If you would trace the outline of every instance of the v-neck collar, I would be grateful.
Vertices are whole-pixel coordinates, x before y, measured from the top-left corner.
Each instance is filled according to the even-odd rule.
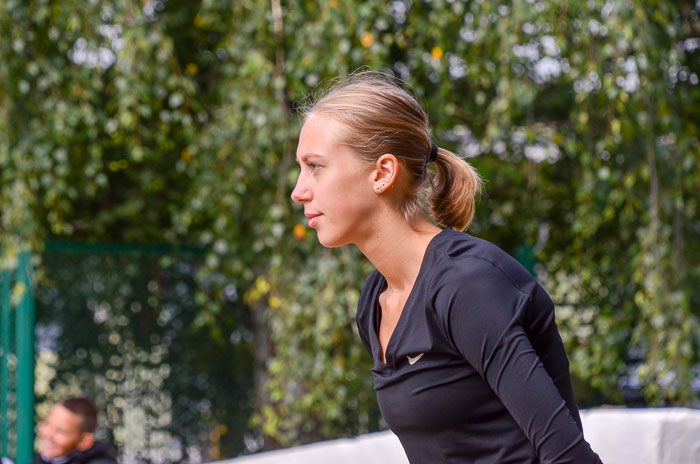
[[[430,241],[427,246],[422,259],[418,274],[414,282],[408,297],[403,306],[396,325],[393,330],[388,340],[384,354],[385,362],[381,361],[382,349],[379,339],[379,328],[381,323],[382,311],[379,302],[379,297],[386,288],[388,284],[386,278],[378,271],[381,282],[373,296],[371,333],[377,348],[376,359],[376,365],[385,368],[393,369],[395,367],[394,350],[392,349],[397,342],[395,341],[400,335],[406,323],[405,321],[409,318],[408,314],[413,304],[413,300],[419,285],[422,281],[426,266],[435,243],[439,241],[438,238],[451,228],[447,227],[434,236]]]

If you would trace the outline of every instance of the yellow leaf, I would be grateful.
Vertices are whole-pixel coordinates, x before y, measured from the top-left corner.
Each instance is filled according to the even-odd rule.
[[[620,121],[618,119],[614,119],[611,124],[611,128],[613,133],[617,135],[620,133],[621,125]]]
[[[256,279],[255,285],[255,289],[259,292],[264,295],[265,294],[270,290],[271,286],[269,282],[263,277],[261,276]]]
[[[296,224],[293,230],[293,234],[296,239],[300,241],[304,239],[306,235],[306,228],[301,224]]]

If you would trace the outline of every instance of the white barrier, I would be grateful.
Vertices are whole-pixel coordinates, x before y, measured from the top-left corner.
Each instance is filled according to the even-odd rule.
[[[355,438],[341,439],[320,442],[288,449],[267,452],[220,462],[219,464],[335,464],[408,464],[407,458],[397,437],[391,431],[385,431],[361,435]]]
[[[700,410],[684,408],[661,408],[615,409],[611,408],[581,411],[585,437],[605,464],[622,464],[633,463],[656,464],[700,464]]]
[[[605,464],[700,464],[700,411],[686,408],[652,408],[638,409],[605,408],[581,411],[585,437]],[[362,435],[356,438],[332,440],[283,450],[267,452],[220,462],[220,464],[324,464],[331,462],[335,464],[409,464],[397,437],[388,431]]]

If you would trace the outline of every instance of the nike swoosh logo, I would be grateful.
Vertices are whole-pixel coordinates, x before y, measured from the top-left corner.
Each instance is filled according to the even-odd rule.
[[[410,365],[413,365],[424,356],[425,353],[422,353],[414,357],[407,356],[408,361]]]

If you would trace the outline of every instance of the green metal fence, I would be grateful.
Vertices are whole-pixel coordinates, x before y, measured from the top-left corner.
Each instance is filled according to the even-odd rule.
[[[233,282],[219,275],[200,281],[196,276],[204,264],[205,250],[195,247],[62,242],[45,242],[41,262],[41,279],[35,283],[36,321],[35,415],[40,421],[56,402],[70,396],[86,396],[94,401],[98,410],[97,438],[113,447],[120,463],[169,464],[212,461],[218,458],[237,455],[246,450],[245,436],[255,396],[252,380],[252,347],[244,305]],[[196,294],[219,295],[220,312],[213,316],[216,322],[200,323],[202,314],[210,314]]]
[[[34,421],[34,337],[35,309],[33,293],[31,262],[29,253],[21,253],[16,269],[0,269],[0,455],[13,458],[17,464],[28,464],[33,458]]]

